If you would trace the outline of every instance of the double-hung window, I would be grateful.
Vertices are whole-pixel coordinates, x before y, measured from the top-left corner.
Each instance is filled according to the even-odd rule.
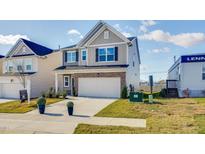
[[[13,72],[14,68],[13,67],[13,62],[12,61],[8,61],[7,64],[8,72]]]
[[[23,68],[22,65],[18,65],[17,68],[17,70],[21,72],[22,70],[23,72]]]
[[[98,57],[99,55],[98,60],[98,61],[103,62],[115,61],[115,48],[113,47],[108,47],[106,48],[99,48],[98,51]]]
[[[26,72],[32,71],[32,59],[25,59],[24,62],[24,67]]]
[[[205,80],[205,65],[203,65],[202,68],[202,80]]]
[[[69,87],[69,76],[64,76],[64,87]]]
[[[81,50],[82,57],[82,61],[86,61],[87,59],[87,53],[86,49],[82,49],[84,50]]]
[[[67,52],[67,62],[70,63],[76,62],[76,51],[71,51]]]

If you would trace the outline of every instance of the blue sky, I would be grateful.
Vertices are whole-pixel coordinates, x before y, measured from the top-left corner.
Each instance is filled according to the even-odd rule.
[[[142,65],[141,66],[141,80],[148,80],[148,75],[153,74],[155,80],[166,79],[167,73],[168,68],[173,64],[173,58],[174,56],[178,57],[183,54],[201,53],[205,52],[205,21],[165,21],[158,21],[144,20],[146,21],[132,20],[131,21],[125,20],[119,21],[118,19],[113,21],[105,21],[109,24],[115,27],[118,31],[122,32],[125,36],[138,36],[140,53]],[[41,44],[54,49],[58,48],[59,44],[62,47],[77,43],[91,28],[95,25],[97,21],[91,20],[93,21],[69,21],[71,20],[65,21],[45,21],[0,21],[0,54],[5,55],[19,37],[30,39],[30,40]]]

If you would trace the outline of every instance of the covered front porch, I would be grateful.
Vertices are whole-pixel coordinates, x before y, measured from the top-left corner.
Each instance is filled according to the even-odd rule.
[[[60,89],[60,91],[65,90],[67,91],[67,95],[76,96],[90,97],[115,98],[119,98],[123,87],[126,86],[126,75],[125,68],[121,68],[120,67],[116,68],[108,68],[104,69],[100,68],[94,69],[95,68],[72,69],[68,69],[60,70],[56,71],[55,78],[55,89],[57,93]]]

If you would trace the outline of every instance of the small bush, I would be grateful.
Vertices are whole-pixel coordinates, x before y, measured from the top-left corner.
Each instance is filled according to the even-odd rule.
[[[46,104],[46,100],[45,97],[40,97],[39,99],[38,97],[37,104],[38,105],[45,105]]]
[[[167,93],[166,89],[162,89],[160,92],[159,96],[162,97],[166,97],[166,93]]]
[[[64,98],[66,98],[67,94],[67,91],[65,90],[63,90],[60,95]]]
[[[128,95],[127,87],[125,86],[122,90],[121,94],[121,98],[126,99]]]
[[[68,102],[67,103],[67,107],[73,107],[74,105],[74,103],[70,101]]]
[[[75,88],[73,88],[73,96],[77,96],[78,95]]]

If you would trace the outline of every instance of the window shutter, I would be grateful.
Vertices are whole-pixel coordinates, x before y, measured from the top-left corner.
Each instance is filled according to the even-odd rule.
[[[67,52],[64,52],[64,60],[66,64],[67,62]]]
[[[118,47],[115,47],[115,61],[118,61]]]
[[[80,52],[76,51],[76,63],[78,61],[79,57],[79,53]]]
[[[96,62],[98,62],[98,48],[96,48]]]

